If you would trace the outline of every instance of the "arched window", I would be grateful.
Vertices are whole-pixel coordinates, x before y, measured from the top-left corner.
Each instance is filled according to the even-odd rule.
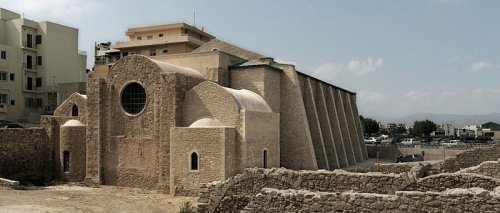
[[[64,151],[63,154],[63,172],[69,172],[70,168],[70,152],[68,151]]]
[[[197,164],[199,164],[198,159],[199,161],[198,154],[195,152],[194,151],[191,155],[191,162],[190,169],[193,170],[197,170],[199,169],[199,165]]]
[[[268,156],[267,150],[264,150],[263,153],[263,168],[267,168],[267,154]]]
[[[72,116],[78,116],[78,109],[77,105],[73,105],[72,110]]]

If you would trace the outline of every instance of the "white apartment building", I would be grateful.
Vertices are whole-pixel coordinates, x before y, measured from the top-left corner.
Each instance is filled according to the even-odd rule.
[[[86,82],[86,53],[78,50],[78,29],[46,21],[38,22],[22,18],[15,12],[0,8],[0,116],[0,120],[4,120],[16,122],[23,122],[38,123],[42,114],[51,114],[58,104],[57,95],[57,83]]]

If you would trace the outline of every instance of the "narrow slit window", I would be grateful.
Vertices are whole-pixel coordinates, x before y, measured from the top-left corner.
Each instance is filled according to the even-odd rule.
[[[70,166],[70,155],[69,151],[64,151],[63,154],[63,171],[65,172],[69,172]]]
[[[198,154],[194,152],[191,155],[191,162],[190,169],[193,170],[197,170],[199,169]]]
[[[268,156],[267,150],[264,150],[263,153],[263,168],[267,168],[267,154]]]
[[[73,105],[72,110],[72,116],[78,116],[78,109],[77,105]]]

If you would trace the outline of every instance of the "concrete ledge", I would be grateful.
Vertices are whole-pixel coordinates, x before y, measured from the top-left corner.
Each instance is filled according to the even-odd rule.
[[[13,189],[17,189],[19,185],[19,181],[15,181],[7,179],[1,178],[0,179],[0,187],[4,187]]]

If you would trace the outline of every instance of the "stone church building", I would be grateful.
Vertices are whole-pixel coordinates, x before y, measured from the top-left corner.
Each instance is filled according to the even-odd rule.
[[[138,55],[131,55],[121,58],[106,72],[91,72],[87,79],[87,95],[73,94],[56,109],[53,116],[42,116],[41,125],[53,147],[54,178],[72,181],[84,181],[95,184],[126,186],[157,190],[174,195],[197,195],[199,183],[207,183],[227,179],[250,167],[282,167],[299,170],[332,170],[356,164],[368,159],[356,104],[356,94],[297,71],[293,65],[276,63],[272,59],[215,39],[190,53],[149,57]]]

